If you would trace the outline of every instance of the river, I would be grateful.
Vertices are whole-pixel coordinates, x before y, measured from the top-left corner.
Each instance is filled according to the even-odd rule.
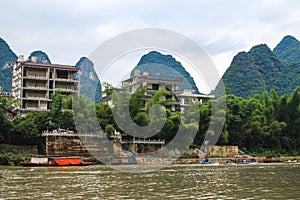
[[[188,165],[172,165],[154,172],[146,173],[126,173],[115,170],[105,166],[69,167],[63,167],[59,168],[51,167],[30,168],[20,167],[0,167],[0,199],[99,199],[112,199],[116,200],[121,199],[300,199],[300,163],[290,164],[262,164],[250,166],[210,166]]]

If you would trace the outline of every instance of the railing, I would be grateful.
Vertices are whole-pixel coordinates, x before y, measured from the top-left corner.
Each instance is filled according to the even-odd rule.
[[[43,86],[31,86],[29,85],[22,88],[27,89],[40,90],[47,90],[47,88],[48,90],[47,85]]]
[[[165,144],[165,140],[163,140],[157,139],[159,140],[151,139],[153,140],[149,139],[134,138],[131,140],[121,140],[121,143],[124,144]]]
[[[177,81],[182,82],[183,80],[183,78],[181,77],[165,76],[153,75],[149,75],[151,76],[147,76],[148,79],[157,80],[174,81]]]
[[[41,76],[27,75],[29,76],[25,76],[22,78],[33,79],[41,79],[46,80],[49,78],[46,76]]]
[[[66,78],[55,78],[56,81],[65,82],[78,82],[78,79],[68,78],[64,79]]]
[[[109,135],[109,138],[116,139],[117,139],[121,140],[122,136],[120,135]]]
[[[41,136],[64,136],[87,137],[92,137],[107,138],[107,135],[105,133],[95,132],[87,132],[75,133],[74,131],[66,130],[56,130],[50,131],[46,130],[41,133]]]

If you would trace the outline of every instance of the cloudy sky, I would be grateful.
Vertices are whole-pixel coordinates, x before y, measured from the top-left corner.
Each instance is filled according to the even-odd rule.
[[[66,0],[62,1],[32,0],[21,1],[11,0],[0,2],[0,37],[6,40],[16,54],[22,54],[28,56],[33,50],[42,50],[46,52],[53,63],[68,64],[74,65],[81,56],[88,56],[98,45],[116,35],[128,31],[141,28],[158,28],[172,30],[182,34],[197,42],[207,53],[211,58],[221,74],[226,70],[235,54],[241,51],[247,51],[255,44],[266,43],[272,50],[285,35],[293,35],[300,40],[300,0],[264,0],[260,1],[252,0],[247,1],[219,0],[204,1],[180,0],[151,0],[147,1],[133,0],[122,1],[118,0]]]

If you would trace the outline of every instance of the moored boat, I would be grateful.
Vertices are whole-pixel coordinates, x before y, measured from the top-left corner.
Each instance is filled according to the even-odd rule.
[[[224,162],[225,165],[233,165],[244,164],[248,164],[253,165],[258,164],[258,163],[254,157],[242,154],[240,155],[234,155],[234,158],[232,159],[230,159]]]
[[[217,162],[210,162],[208,163],[200,163],[201,165],[210,166],[218,166],[221,164]]]
[[[220,164],[217,162],[213,162],[212,160],[208,160],[207,156],[204,160],[201,160],[203,161],[199,164],[203,165],[216,166]]]
[[[80,166],[93,165],[96,163],[92,162],[84,162],[82,158],[80,157],[58,157],[36,156],[32,156],[29,162],[24,162],[20,163],[20,165],[25,166]]]
[[[279,156],[266,156],[266,157],[263,162],[266,163],[279,163],[284,161],[282,160],[281,159]]]
[[[297,163],[299,161],[296,159],[289,160],[291,159],[287,160],[286,159],[285,163]]]
[[[120,156],[122,157],[117,157],[112,160],[111,165],[137,165],[137,161],[135,156],[129,157],[127,157],[123,156],[125,157]]]

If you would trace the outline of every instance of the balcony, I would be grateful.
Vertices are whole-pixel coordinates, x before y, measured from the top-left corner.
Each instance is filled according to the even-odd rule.
[[[24,76],[23,79],[27,79],[38,80],[48,80],[48,77],[44,76]]]
[[[176,88],[175,90],[171,90],[171,92],[175,95],[182,94],[184,91],[184,89],[180,88]]]
[[[78,82],[78,79],[74,79],[70,78],[71,79],[60,78],[56,78],[55,81],[58,82]]]
[[[57,87],[54,89],[55,91],[59,90],[63,92],[79,92],[73,88],[68,88],[64,87],[60,88],[62,87]]]
[[[22,88],[25,90],[25,89],[28,90],[48,90],[47,86],[41,87],[43,86],[38,87],[32,86],[27,86]]]
[[[13,85],[12,90],[15,92],[21,89],[19,86],[14,86]]]
[[[49,96],[45,94],[35,94],[29,93],[31,94],[24,94],[26,95],[21,98],[24,100],[31,100],[36,101],[38,100],[49,101]]]
[[[179,83],[183,82],[183,78],[181,77],[164,76],[155,75],[154,75],[147,76],[147,79],[150,80],[155,80],[166,81],[177,82],[181,82]]]

